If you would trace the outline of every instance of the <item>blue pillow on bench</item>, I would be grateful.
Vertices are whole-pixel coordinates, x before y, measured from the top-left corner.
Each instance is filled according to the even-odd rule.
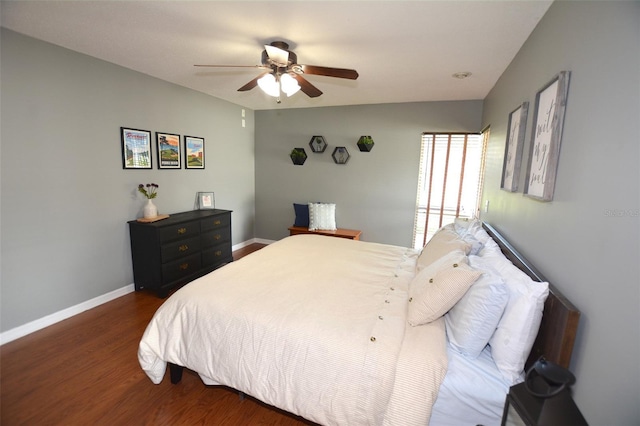
[[[309,228],[309,208],[308,204],[301,204],[293,203],[295,213],[295,217],[294,226],[304,227]]]

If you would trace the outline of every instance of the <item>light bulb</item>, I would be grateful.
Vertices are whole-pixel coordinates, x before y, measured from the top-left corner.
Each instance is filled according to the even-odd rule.
[[[276,79],[274,75],[270,73],[262,77],[258,81],[258,85],[264,92],[270,96],[274,97],[278,97],[280,94],[280,86]]]
[[[287,96],[291,96],[301,89],[296,79],[289,74],[285,72],[280,78],[281,87],[283,92],[285,92]]]

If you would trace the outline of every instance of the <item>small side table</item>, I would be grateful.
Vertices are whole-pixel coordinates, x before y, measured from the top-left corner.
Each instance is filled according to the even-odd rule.
[[[553,425],[574,426],[588,425],[588,424],[573,400],[569,389],[565,389],[557,395],[549,398],[541,398],[531,395],[527,390],[524,383],[520,383],[511,387],[506,398],[501,426],[514,425],[539,426]]]

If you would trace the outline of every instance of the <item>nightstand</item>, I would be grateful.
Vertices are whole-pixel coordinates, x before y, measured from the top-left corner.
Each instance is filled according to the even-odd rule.
[[[539,426],[552,426],[561,425],[565,426],[576,425],[588,425],[572,398],[568,388],[564,390],[557,395],[549,398],[541,398],[531,395],[527,390],[524,383],[520,383],[511,387],[507,396],[501,426],[514,425]]]

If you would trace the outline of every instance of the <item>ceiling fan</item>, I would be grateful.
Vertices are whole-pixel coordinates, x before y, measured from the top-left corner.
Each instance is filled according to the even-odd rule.
[[[248,91],[258,86],[269,95],[277,98],[277,102],[280,103],[280,91],[284,92],[288,97],[300,90],[311,98],[320,96],[323,92],[308,81],[302,75],[320,75],[355,80],[359,76],[356,70],[309,65],[297,64],[297,54],[289,50],[289,45],[282,41],[275,41],[265,46],[261,58],[261,65],[194,65],[198,67],[247,67],[263,69],[267,70],[238,89],[238,91]]]

